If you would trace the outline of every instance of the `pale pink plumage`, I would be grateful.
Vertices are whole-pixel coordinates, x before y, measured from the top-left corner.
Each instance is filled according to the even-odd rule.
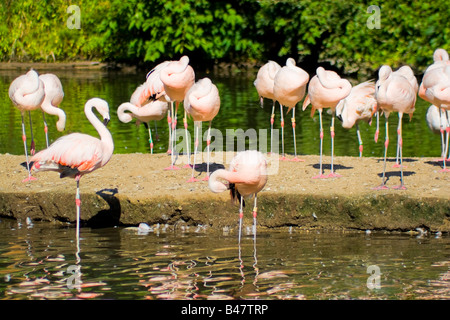
[[[308,93],[303,103],[303,110],[305,110],[310,103],[312,105],[311,116],[313,116],[316,109],[319,113],[320,129],[320,162],[319,175],[312,178],[318,178],[339,177],[340,175],[335,174],[333,166],[334,150],[334,135],[335,137],[334,124],[335,110],[338,103],[350,94],[352,87],[349,81],[340,77],[336,72],[326,70],[322,67],[317,67],[316,74],[310,81],[308,87]],[[322,122],[322,112],[324,108],[330,108],[332,113],[332,119],[330,129],[332,142],[331,159],[331,172],[328,176],[323,175],[322,166],[323,129]]]
[[[209,78],[203,78],[196,82],[187,93],[184,99],[184,106],[186,113],[193,118],[195,125],[195,142],[194,161],[192,171],[192,175],[188,182],[193,182],[197,180],[194,177],[194,172],[198,143],[198,131],[202,121],[209,121],[207,144],[208,149],[207,174],[204,180],[209,180],[209,153],[210,137],[211,123],[214,117],[218,114],[220,107],[220,98],[218,89]]]
[[[295,60],[291,58],[287,58],[286,65],[279,69],[275,76],[273,91],[274,99],[279,102],[280,106],[282,137],[282,159],[285,159],[284,150],[284,129],[283,106],[288,107],[288,113],[292,108],[292,116],[291,121],[293,130],[294,150],[294,157],[293,161],[300,161],[297,157],[296,142],[295,129],[296,125],[295,120],[295,105],[304,98],[306,87],[309,80],[309,74],[302,69],[296,66]]]
[[[236,195],[240,202],[239,221],[239,241],[240,241],[243,213],[243,198],[253,195],[254,199],[253,214],[254,222],[253,226],[254,230],[254,234],[256,234],[257,200],[257,195],[265,186],[268,180],[267,169],[267,160],[261,152],[254,150],[250,150],[237,153],[235,157],[231,160],[230,165],[228,170],[222,169],[218,169],[211,174],[209,181],[209,187],[211,191],[216,193],[223,192],[227,190],[231,190],[232,199],[235,199]],[[235,193],[237,190],[237,196]]]

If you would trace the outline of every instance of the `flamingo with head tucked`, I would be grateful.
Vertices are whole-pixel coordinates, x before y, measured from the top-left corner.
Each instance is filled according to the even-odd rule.
[[[47,148],[37,153],[31,158],[32,166],[31,171],[54,171],[59,172],[61,178],[67,177],[71,177],[75,178],[77,185],[76,197],[77,221],[77,240],[79,236],[80,209],[81,205],[79,183],[82,176],[102,167],[106,165],[112,157],[114,146],[112,136],[106,126],[110,119],[109,114],[109,108],[107,102],[98,98],[93,98],[86,102],[84,109],[87,118],[100,135],[100,139],[81,133],[74,133],[60,137]],[[104,119],[103,123],[99,120],[93,112],[94,107]]]
[[[154,143],[153,142],[151,131],[149,124],[149,122],[153,120],[156,121],[162,120],[166,115],[168,111],[168,103],[160,100],[153,100],[155,101],[150,101],[143,106],[139,107],[129,102],[122,103],[117,110],[117,114],[120,121],[126,123],[130,122],[134,118],[136,118],[136,125],[138,125],[142,122],[145,126],[148,131],[149,135],[149,141],[151,154],[153,154]]]
[[[194,172],[197,150],[199,142],[198,139],[198,131],[202,122],[209,121],[209,125],[207,137],[208,158],[207,163],[207,175],[203,180],[209,180],[210,133],[212,120],[218,114],[220,107],[220,98],[218,89],[209,78],[203,78],[195,83],[186,94],[184,101],[184,107],[186,112],[193,118],[195,127],[195,141],[194,160],[192,170],[192,175],[188,182],[193,182],[198,180],[194,178]]]
[[[28,177],[22,181],[24,182],[36,179],[31,175],[29,164],[27,148],[24,118],[24,114],[28,111],[30,120],[31,140],[31,154],[34,155],[34,143],[32,131],[31,114],[31,110],[39,109],[45,97],[44,85],[38,74],[35,70],[32,69],[25,74],[18,77],[10,84],[9,91],[9,97],[16,107],[21,111],[22,123],[22,138],[24,145],[28,175]]]
[[[402,137],[402,118],[404,113],[409,114],[411,118],[414,111],[417,93],[417,79],[414,84],[415,77],[411,78],[407,76],[413,73],[407,65],[394,72],[388,65],[383,65],[379,71],[379,78],[376,84],[375,96],[377,101],[378,106],[385,116],[386,121],[385,125],[386,131],[384,161],[382,180],[382,184],[375,189],[387,189],[385,176],[387,151],[389,142],[388,123],[389,116],[391,112],[398,112],[399,120],[397,131],[397,142],[399,150],[400,179],[401,185],[393,188],[400,189],[406,189],[403,178],[402,151],[403,142]]]
[[[371,123],[373,116],[377,109],[376,100],[374,96],[375,90],[375,85],[373,81],[367,81],[352,87],[350,94],[347,97],[340,101],[336,107],[336,115],[342,122],[342,126],[347,129],[349,129],[356,125],[357,135],[359,143],[359,156],[362,157],[363,149],[363,143],[361,137],[359,126],[359,121],[366,121]]]
[[[313,116],[316,109],[319,111],[320,131],[320,164],[319,175],[312,177],[315,178],[320,178],[341,177],[334,172],[333,162],[334,152],[334,139],[335,135],[334,126],[335,110],[338,103],[350,94],[352,87],[349,81],[340,77],[336,72],[326,70],[322,67],[318,67],[316,71],[316,75],[312,78],[308,86],[308,93],[303,104],[303,111],[310,103],[312,107],[311,116]],[[324,108],[330,108],[332,113],[332,117],[330,129],[331,135],[331,171],[329,175],[325,176],[322,169],[323,132],[322,117],[322,112]]]
[[[244,197],[254,196],[253,217],[253,232],[256,238],[257,201],[257,194],[263,189],[266,184],[268,179],[267,168],[267,160],[261,152],[254,150],[238,152],[231,161],[228,170],[222,169],[218,169],[211,174],[209,181],[209,187],[211,191],[218,193],[231,190],[231,194],[232,200],[236,200],[240,201],[239,220],[239,243],[241,236],[243,213],[243,207]]]
[[[273,95],[280,105],[282,137],[282,160],[286,159],[284,152],[284,130],[283,107],[284,106],[288,107],[288,113],[292,108],[292,117],[291,119],[293,132],[294,146],[294,157],[291,161],[303,161],[297,158],[296,142],[295,129],[296,125],[295,120],[295,107],[298,102],[302,100],[305,95],[306,86],[309,80],[309,74],[301,68],[297,67],[294,59],[288,58],[286,62],[286,66],[282,67],[276,74],[274,80]]]
[[[273,127],[275,116],[275,108],[276,100],[274,96],[274,80],[275,76],[281,67],[277,62],[273,61],[269,61],[261,67],[258,71],[256,79],[254,82],[254,85],[260,97],[261,109],[263,106],[263,98],[271,99],[273,101],[271,117],[270,121],[271,127],[271,152],[272,154],[273,136]]]

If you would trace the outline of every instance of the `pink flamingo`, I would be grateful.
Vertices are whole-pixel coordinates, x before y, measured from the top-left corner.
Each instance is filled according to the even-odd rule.
[[[362,157],[363,147],[359,126],[359,121],[366,121],[370,123],[375,112],[376,112],[377,106],[376,100],[374,96],[375,90],[375,85],[373,81],[367,81],[357,85],[357,86],[352,87],[350,94],[344,99],[340,101],[336,107],[336,115],[342,122],[342,126],[347,129],[349,129],[356,125],[357,135],[359,143],[359,156]]]
[[[165,67],[161,69],[160,75],[160,79],[164,86],[165,94],[168,96],[171,103],[171,113],[173,114],[172,129],[172,162],[170,167],[165,170],[178,169],[174,164],[173,156],[174,152],[174,141],[176,141],[176,132],[178,104],[183,101],[187,92],[194,84],[195,80],[195,74],[193,69],[189,64],[189,56],[182,56],[179,61],[172,61]],[[190,167],[190,151],[187,127],[187,122],[186,111],[185,109],[183,121],[185,129],[185,133],[188,157],[188,162],[187,167]],[[173,112],[173,101],[176,105],[175,112]]]
[[[446,144],[444,141],[449,139],[450,131],[449,123],[442,117],[446,115],[445,110],[450,110],[450,63],[447,52],[443,49],[437,49],[434,54],[434,63],[428,67],[424,74],[419,90],[419,96],[423,99],[435,105],[440,108],[441,122],[441,129],[440,127],[443,155],[442,153],[443,167],[442,171],[445,172],[450,171],[446,167],[446,159],[448,150],[445,146]],[[447,138],[444,140],[444,132]]]
[[[231,160],[230,165],[228,170],[223,169],[219,169],[213,172],[209,180],[209,187],[212,192],[218,193],[231,190],[231,196],[232,200],[240,200],[239,221],[239,243],[241,236],[243,213],[243,206],[244,198],[253,195],[254,199],[253,214],[253,232],[256,237],[257,200],[257,194],[263,189],[267,182],[267,162],[264,156],[261,152],[254,150],[238,152],[235,157]],[[226,182],[220,181],[225,180]]]
[[[334,126],[335,110],[338,103],[350,94],[352,87],[349,81],[340,77],[336,72],[326,70],[322,67],[318,67],[316,71],[316,75],[312,78],[308,86],[308,93],[303,104],[303,111],[310,104],[312,105],[311,116],[313,116],[316,109],[319,111],[320,133],[320,164],[319,175],[312,178],[323,178],[340,177],[340,175],[334,173],[333,161],[334,153],[334,139],[335,135]],[[323,175],[322,165],[323,135],[322,114],[323,108],[330,108],[332,113],[331,126],[330,125],[331,139],[331,173],[327,176]]]
[[[56,124],[57,130],[61,132],[65,130],[66,117],[65,113],[62,109],[58,108],[64,97],[64,93],[60,79],[56,75],[48,73],[50,74],[43,74],[38,77],[44,83],[45,97],[41,105],[42,112],[43,116],[44,126],[44,130],[46,138],[46,146],[49,147],[48,131],[48,127],[45,118],[45,113],[58,116],[58,120]]]
[[[269,61],[259,69],[257,75],[254,85],[260,97],[261,109],[263,106],[263,98],[271,99],[273,101],[271,117],[270,121],[271,127],[271,152],[272,154],[273,136],[273,127],[275,116],[275,108],[276,100],[274,96],[273,90],[274,86],[274,80],[276,73],[282,68],[277,62],[273,61]]]
[[[273,93],[275,98],[280,104],[281,123],[282,133],[282,160],[286,159],[284,152],[284,130],[283,107],[284,106],[288,107],[288,113],[292,108],[292,117],[291,119],[293,131],[294,147],[294,157],[291,161],[303,161],[297,158],[295,127],[295,107],[298,102],[302,100],[305,95],[306,86],[309,80],[309,74],[302,69],[296,66],[295,60],[291,58],[288,58],[285,66],[280,69],[275,76],[274,81]]]
[[[150,130],[149,122],[153,120],[156,121],[162,120],[168,112],[168,103],[160,100],[155,100],[149,102],[143,106],[139,107],[129,102],[123,103],[118,107],[117,112],[118,117],[120,121],[126,123],[130,122],[132,118],[136,118],[136,125],[138,125],[142,122],[145,126],[148,131],[149,135],[149,141],[151,154],[153,154],[153,149],[154,145],[152,137],[151,128]]]
[[[399,155],[400,160],[399,162],[401,170],[400,180],[401,182],[400,186],[393,187],[397,189],[405,189],[403,177],[402,154],[402,148],[403,144],[402,137],[402,118],[404,113],[409,114],[411,119],[414,110],[417,93],[416,89],[417,85],[406,76],[404,76],[410,73],[405,71],[406,66],[393,73],[388,65],[383,65],[379,71],[379,79],[376,84],[375,96],[377,101],[377,105],[384,114],[386,119],[385,126],[386,130],[385,147],[383,173],[381,185],[374,189],[387,189],[385,176],[387,151],[389,142],[388,125],[388,119],[391,112],[398,112],[399,118],[397,133],[398,137]]]
[[[31,110],[39,109],[45,97],[44,84],[39,78],[38,73],[32,69],[25,74],[18,77],[10,84],[9,91],[9,97],[16,107],[21,111],[22,123],[22,138],[24,145],[28,175],[28,177],[22,181],[24,182],[36,179],[30,175],[31,174],[28,157],[26,138],[24,119],[24,115],[27,110],[29,114],[31,135],[33,137],[32,131],[31,114]],[[31,150],[31,154],[34,155],[34,142],[32,137]]]
[[[196,161],[197,148],[199,143],[198,138],[198,131],[202,122],[209,121],[209,125],[207,137],[208,158],[207,163],[207,176],[202,180],[209,180],[209,174],[210,138],[211,123],[213,119],[219,111],[220,107],[220,101],[219,92],[216,86],[211,81],[209,78],[203,78],[195,83],[186,94],[184,101],[184,110],[194,119],[195,133],[195,141],[194,160],[192,168],[192,175],[188,182],[199,181],[194,178],[194,169]]]
[[[426,121],[429,128],[433,133],[440,134],[441,129],[444,125],[440,122],[443,120],[447,122],[446,126],[449,126],[450,114],[450,110],[442,110],[435,105],[431,105],[428,109],[426,115]],[[448,136],[446,142],[441,140],[441,155],[445,154],[449,147],[449,141]],[[437,160],[441,162],[441,159]],[[444,113],[446,114],[441,114]]]
[[[109,108],[107,102],[98,98],[93,98],[86,102],[84,109],[87,118],[100,135],[100,139],[91,136],[86,134],[77,133],[73,133],[59,138],[47,148],[35,154],[31,159],[33,163],[31,170],[36,172],[43,171],[55,171],[60,173],[60,178],[69,177],[75,178],[77,185],[76,197],[77,221],[76,232],[78,240],[79,232],[80,209],[81,205],[79,186],[79,182],[82,176],[102,167],[106,165],[111,158],[113,153],[114,147],[112,136],[106,126],[110,119],[109,114]],[[94,107],[104,119],[103,123],[97,118],[93,112]]]

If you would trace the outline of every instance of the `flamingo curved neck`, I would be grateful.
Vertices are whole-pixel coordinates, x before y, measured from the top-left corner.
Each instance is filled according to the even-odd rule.
[[[41,109],[46,113],[52,115],[58,116],[57,128],[60,131],[64,130],[66,120],[66,116],[64,111],[61,109],[57,107],[55,107],[49,102],[44,99],[44,101],[41,106]]]
[[[127,102],[126,103],[122,103],[117,110],[117,114],[120,121],[126,123],[130,122],[132,119],[132,115],[129,114],[124,111],[128,111],[134,114],[137,112],[138,112],[138,107],[137,107],[131,103]]]
[[[103,147],[109,149],[108,146],[112,146],[111,150],[106,150],[112,153],[114,147],[113,145],[113,141],[112,136],[110,132],[106,127],[96,116],[92,109],[96,106],[94,106],[90,104],[86,104],[85,107],[85,112],[86,116],[90,123],[91,123],[98,133],[102,142]]]

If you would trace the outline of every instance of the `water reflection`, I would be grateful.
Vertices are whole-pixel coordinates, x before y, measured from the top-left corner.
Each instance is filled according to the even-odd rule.
[[[115,153],[149,153],[148,132],[143,125],[136,127],[133,123],[123,124],[117,119],[116,109],[122,103],[128,101],[135,88],[145,80],[145,73],[129,74],[91,70],[52,70],[43,72],[53,72],[60,77],[65,93],[64,99],[60,106],[67,114],[66,132],[61,133],[56,130],[56,117],[47,115],[46,119],[49,124],[49,133],[50,143],[56,140],[59,136],[73,132],[80,132],[96,135],[95,131],[86,119],[82,110],[85,102],[92,97],[99,97],[106,100],[110,106],[112,120],[108,126],[112,133],[115,143]],[[224,135],[226,129],[267,129],[267,150],[270,150],[270,117],[273,101],[265,100],[263,109],[261,109],[259,99],[253,85],[254,77],[248,76],[223,77],[212,74],[207,74],[218,87],[221,98],[221,109],[213,122],[213,128],[219,129]],[[23,154],[23,144],[21,138],[21,114],[13,105],[8,96],[8,88],[13,79],[26,71],[23,70],[0,70],[0,153]],[[425,121],[425,115],[429,104],[418,98],[413,119],[404,123],[404,157],[440,156],[440,137],[430,132]],[[297,149],[299,154],[319,154],[319,137],[318,114],[311,118],[309,111],[296,113],[296,131]],[[336,124],[335,156],[359,156],[359,147],[355,128],[347,130]],[[364,156],[383,156],[384,120],[382,118],[379,143],[374,143],[375,124],[362,123],[360,127],[364,146]],[[156,128],[152,125],[152,132],[155,136],[155,152],[166,152],[168,148],[168,122],[164,119],[156,123]],[[37,111],[31,113],[37,151],[46,147],[41,112]],[[324,114],[325,139],[323,149],[326,155],[330,154],[331,142],[328,132],[331,117]],[[285,151],[292,154],[294,150],[292,130],[285,130]],[[396,141],[396,131],[397,121],[391,120],[390,125],[391,141]],[[274,128],[280,129],[279,105],[277,109]],[[388,156],[395,156],[395,143],[391,143]],[[193,139],[194,129],[192,120],[188,120],[189,131]],[[178,120],[182,119],[182,111],[179,111]],[[206,75],[196,74],[198,80]],[[286,120],[286,128],[290,127],[289,120]],[[179,125],[182,130],[182,120]]]
[[[250,232],[244,236],[239,247],[236,233],[221,233],[211,230],[193,227],[182,230],[172,226],[156,229],[146,234],[138,234],[135,229],[117,228],[89,229],[84,227],[81,231],[79,261],[73,227],[37,222],[30,228],[24,224],[18,226],[16,221],[3,220],[0,224],[0,299],[237,299],[448,299],[450,293],[448,249],[450,242],[448,236],[371,233],[322,233],[318,231],[285,230],[273,232],[259,230],[257,241]],[[369,289],[367,285],[368,269],[371,265],[379,266],[381,289]],[[80,265],[80,282],[76,283],[76,274],[70,267]]]

